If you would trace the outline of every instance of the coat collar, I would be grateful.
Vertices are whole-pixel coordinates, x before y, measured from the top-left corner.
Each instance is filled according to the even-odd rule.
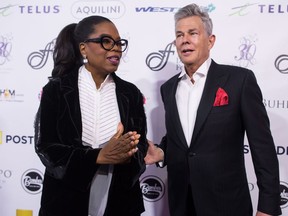
[[[66,106],[71,115],[72,121],[74,121],[76,127],[78,132],[78,137],[81,138],[82,136],[82,126],[81,113],[79,97],[78,78],[78,74],[79,76],[78,70],[75,70],[59,79],[60,83],[60,90],[63,95],[65,102],[67,106]],[[111,75],[115,82],[116,86],[116,93],[119,109],[121,121],[125,127],[128,123],[128,117],[127,113],[129,113],[129,99],[130,91],[127,91],[127,85],[126,87],[125,82],[114,73],[113,72]],[[62,111],[67,111],[66,109]]]
[[[196,120],[195,124],[192,138],[191,143],[194,143],[207,117],[213,106],[217,89],[220,87],[224,86],[228,76],[224,71],[220,69],[219,65],[212,60],[211,64],[209,68],[206,80],[202,95],[197,112]],[[171,101],[171,105],[172,113],[176,113],[172,119],[174,121],[174,125],[176,125],[175,129],[175,133],[178,137],[181,142],[186,147],[187,145],[184,133],[182,128],[178,111],[175,96],[177,88],[178,83],[181,78],[178,74],[172,79],[173,81],[171,86],[172,90],[172,94],[167,97],[172,97],[166,101]]]
[[[198,109],[196,119],[191,143],[193,143],[197,137],[197,136],[207,117],[213,106],[213,105],[215,98],[216,93],[218,88],[224,86],[225,82],[227,81],[228,77],[227,73],[220,69],[219,65],[212,60],[210,68],[209,68],[207,77],[203,92]]]

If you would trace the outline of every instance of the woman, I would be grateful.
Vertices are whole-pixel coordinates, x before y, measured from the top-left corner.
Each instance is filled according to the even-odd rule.
[[[146,119],[144,111],[142,94],[136,86],[121,79],[115,73],[121,60],[122,52],[127,49],[128,41],[120,38],[117,28],[109,19],[99,16],[91,16],[84,19],[77,24],[70,24],[63,29],[57,38],[53,56],[54,60],[54,67],[51,78],[43,89],[41,101],[35,124],[35,145],[36,151],[41,160],[46,167],[39,215],[44,216],[110,216],[114,215],[139,216],[144,210],[144,206],[138,178],[145,170],[144,157],[147,151],[146,132]]]

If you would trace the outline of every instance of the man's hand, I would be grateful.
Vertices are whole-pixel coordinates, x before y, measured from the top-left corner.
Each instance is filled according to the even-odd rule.
[[[260,212],[261,211],[257,211],[256,216],[272,216],[272,215]]]
[[[147,153],[144,159],[146,164],[146,165],[150,165],[160,161],[163,161],[164,159],[164,154],[162,150],[163,149],[161,149],[156,146],[149,140],[148,141],[148,146],[149,144],[148,148]]]
[[[123,163],[127,162],[130,158],[132,156],[138,151],[137,145],[139,142],[140,135],[139,133],[138,135],[136,131],[130,131],[123,135],[122,134],[124,130],[123,124],[119,122],[116,134],[112,137],[106,145],[100,151],[96,161],[97,164],[116,164]]]

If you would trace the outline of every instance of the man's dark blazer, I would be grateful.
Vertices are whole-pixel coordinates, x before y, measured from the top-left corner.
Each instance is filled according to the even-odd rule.
[[[258,210],[275,215],[280,214],[279,170],[278,161],[266,111],[262,101],[262,95],[252,71],[238,67],[217,64],[212,60],[208,73],[201,100],[198,108],[195,126],[190,146],[187,145],[181,125],[176,103],[175,95],[179,79],[179,73],[161,86],[161,94],[165,111],[165,121],[167,133],[163,138],[160,145],[165,154],[164,165],[167,165],[169,207],[171,216],[185,216],[185,202],[189,184],[191,185],[195,208],[198,216],[252,216],[252,206],[245,169],[244,156],[244,135],[246,131],[259,188],[259,197]],[[213,105],[218,88],[224,89],[228,95],[229,100],[228,105],[218,106]]]
[[[43,89],[40,107],[35,122],[35,145],[36,151],[46,168],[41,201],[41,207],[39,215],[48,216],[88,216],[88,209],[90,184],[98,167],[96,160],[100,149],[93,149],[82,144],[82,126],[78,85],[78,70],[70,73],[61,78],[53,78]],[[136,86],[121,79],[113,73],[112,75],[116,85],[116,93],[120,113],[121,121],[125,128],[124,134],[128,131],[137,129],[141,136],[138,146],[139,150],[128,164],[115,165],[105,215],[109,216],[120,215],[140,215],[144,210],[144,206],[138,178],[144,171],[146,166],[143,158],[146,154],[147,147],[146,134],[146,119],[143,104],[143,96]]]

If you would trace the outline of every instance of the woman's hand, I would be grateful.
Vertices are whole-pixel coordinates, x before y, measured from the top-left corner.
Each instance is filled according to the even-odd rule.
[[[118,125],[117,131],[116,133],[100,151],[96,161],[97,164],[115,164],[124,163],[128,161],[129,161],[130,157],[134,155],[138,150],[137,145],[139,142],[140,135],[139,133],[138,135],[136,131],[130,131],[123,135],[122,134],[124,130],[124,125],[120,122]]]

